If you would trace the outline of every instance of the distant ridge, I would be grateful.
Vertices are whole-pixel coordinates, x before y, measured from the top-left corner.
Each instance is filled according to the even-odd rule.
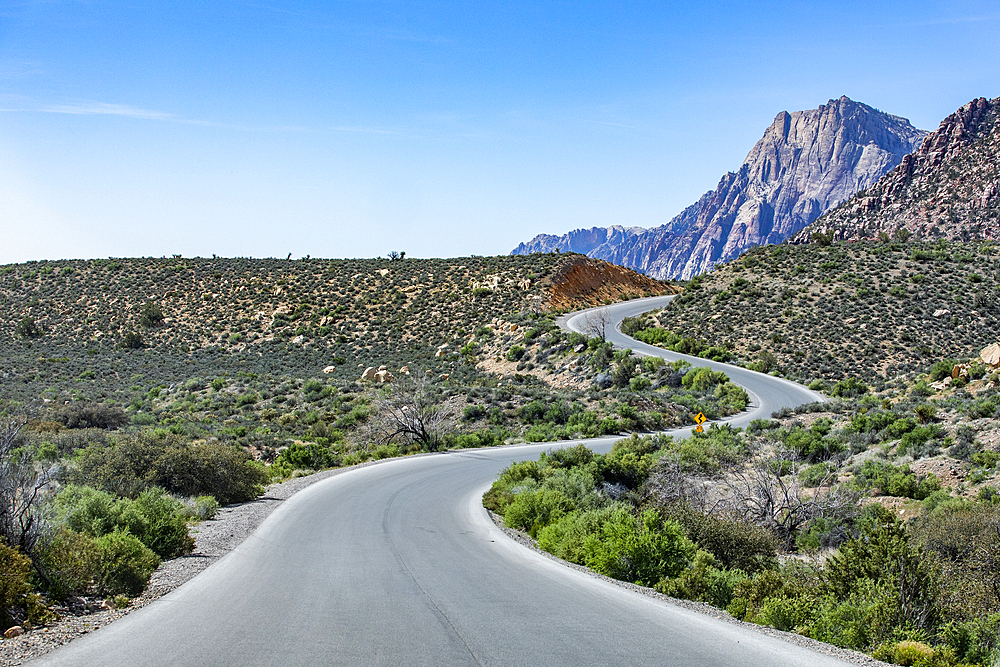
[[[651,229],[618,226],[574,231],[561,236],[538,235],[530,242],[520,244],[511,254],[570,250],[632,268],[659,279],[678,278],[687,279],[735,257],[752,246],[782,243],[833,206],[876,182],[918,146],[927,133],[912,126],[907,120],[842,97],[810,111],[780,112],[737,171],[724,175],[716,187],[663,226]]]

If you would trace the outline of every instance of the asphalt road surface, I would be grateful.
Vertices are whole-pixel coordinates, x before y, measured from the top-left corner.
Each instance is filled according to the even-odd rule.
[[[492,524],[481,505],[481,495],[510,461],[537,457],[544,450],[576,443],[564,442],[444,453],[399,459],[347,472],[316,483],[287,500],[238,548],[183,586],[146,607],[38,659],[31,664],[83,667],[101,665],[604,665],[807,665],[821,667],[846,663],[795,644],[660,601],[566,567],[513,542]],[[728,367],[724,369],[756,395],[757,408],[733,421],[739,425],[779,407],[816,400],[815,394],[793,384]],[[657,306],[661,301],[646,300],[609,307],[614,319]],[[587,441],[596,451],[609,451],[614,438]],[[639,351],[677,357],[651,347]]]

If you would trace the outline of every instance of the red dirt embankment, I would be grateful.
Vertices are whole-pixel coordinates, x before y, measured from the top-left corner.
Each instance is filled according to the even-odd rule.
[[[581,255],[568,256],[566,263],[552,277],[546,304],[548,308],[567,310],[584,308],[633,298],[680,293],[680,288],[669,283],[659,281],[630,269]]]

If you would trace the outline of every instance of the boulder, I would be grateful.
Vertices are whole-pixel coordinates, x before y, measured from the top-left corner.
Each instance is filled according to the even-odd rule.
[[[410,370],[408,366],[403,366],[399,369],[399,373],[408,375],[410,374]]]
[[[380,384],[392,382],[395,378],[389,371],[382,369],[374,373],[374,380]]]
[[[22,627],[16,625],[9,628],[5,631],[3,635],[5,639],[10,639],[22,635],[23,631]]]
[[[608,373],[599,373],[594,379],[594,383],[604,389],[606,389],[612,385],[612,376]]]
[[[333,365],[329,365],[331,366],[328,366],[323,369],[323,373],[327,374],[336,372],[337,367]]]
[[[933,317],[937,318],[942,317],[946,317],[951,315],[951,311],[947,309],[938,309],[933,312]]]
[[[985,365],[996,366],[1000,365],[1000,343],[993,343],[982,350],[980,354],[980,358]]]
[[[377,370],[373,367],[367,367],[363,373],[361,377],[361,381],[374,381]]]

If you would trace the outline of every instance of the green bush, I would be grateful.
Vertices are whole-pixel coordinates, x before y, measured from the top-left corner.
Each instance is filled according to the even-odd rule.
[[[64,525],[72,530],[97,538],[116,531],[125,531],[136,537],[161,558],[171,558],[187,552],[193,547],[193,539],[189,536],[187,528],[187,513],[182,503],[168,495],[163,489],[153,487],[144,491],[135,499],[116,499],[106,492],[88,487],[70,485],[62,489],[55,499],[56,516]]]
[[[12,607],[22,604],[26,595],[31,591],[29,576],[31,572],[31,560],[15,548],[8,547],[4,542],[0,540],[0,631],[5,630],[13,624],[11,612]]]
[[[686,538],[680,526],[671,521],[665,521],[656,510],[645,510],[637,517],[623,507],[617,507],[602,524],[597,532],[586,540],[584,547],[586,565],[597,572],[613,578],[647,586],[653,585],[665,577],[677,577],[695,554],[695,545]]]
[[[96,538],[95,543],[97,549],[99,578],[97,586],[98,592],[103,595],[112,595],[121,594],[135,597],[143,591],[152,573],[159,565],[159,558],[137,538],[127,532],[117,530],[106,535]]]
[[[192,444],[174,443],[155,461],[155,480],[169,491],[184,496],[211,495],[224,505],[249,501],[261,494],[269,476],[261,464],[253,460],[249,453],[237,446],[215,441]]]
[[[513,345],[508,351],[506,355],[506,360],[512,362],[520,361],[524,356],[526,351],[524,347],[517,345]]]
[[[543,527],[563,516],[574,509],[572,501],[565,495],[558,491],[550,489],[542,489],[537,491],[525,491],[515,495],[513,501],[508,505],[504,514],[505,524],[509,527],[525,531],[534,538]]]
[[[655,587],[658,592],[677,598],[705,602],[724,609],[729,605],[733,598],[736,586],[748,576],[740,570],[729,571],[717,568],[718,564],[712,554],[698,549],[691,564],[675,578],[663,578]]]
[[[855,397],[868,393],[869,387],[856,377],[849,377],[834,384],[830,391],[830,395],[834,397]]]
[[[698,510],[685,503],[671,504],[661,510],[666,518],[674,521],[683,528],[686,536],[700,548],[712,554],[723,569],[738,570],[752,574],[764,569],[777,568],[777,553],[779,541],[772,532],[757,526],[734,514],[712,514]]]

